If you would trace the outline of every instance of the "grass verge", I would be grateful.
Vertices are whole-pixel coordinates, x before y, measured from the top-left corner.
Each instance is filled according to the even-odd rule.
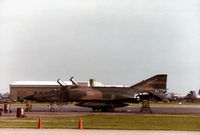
[[[102,115],[96,114],[98,115],[88,115],[82,116],[83,123],[83,127],[86,129],[109,129],[140,130],[177,130],[182,131],[180,130],[187,131],[200,131],[200,115]],[[43,128],[76,128],[78,127],[79,117],[77,116],[70,116],[68,117],[56,117],[42,118],[42,124]],[[8,119],[0,120],[0,128],[37,128],[38,122],[38,118],[24,118],[22,119]]]

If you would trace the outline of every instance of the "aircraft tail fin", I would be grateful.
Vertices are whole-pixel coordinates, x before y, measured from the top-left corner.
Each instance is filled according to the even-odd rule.
[[[145,90],[149,91],[158,90],[166,90],[167,80],[167,75],[165,74],[158,74],[160,75],[156,75],[152,77],[142,81],[142,82],[136,84],[131,86],[130,88],[132,88],[140,90]]]

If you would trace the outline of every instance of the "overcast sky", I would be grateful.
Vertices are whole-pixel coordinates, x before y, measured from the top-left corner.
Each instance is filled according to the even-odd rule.
[[[198,91],[200,88],[200,0],[16,0],[0,0],[0,92],[9,92],[9,84],[15,81],[24,80],[30,81],[49,80],[55,81],[59,78],[67,81],[72,75],[77,80],[86,80],[92,78],[105,84],[122,84],[131,85],[154,75],[162,73],[168,74],[168,82],[167,86],[170,92],[185,94],[192,90]]]

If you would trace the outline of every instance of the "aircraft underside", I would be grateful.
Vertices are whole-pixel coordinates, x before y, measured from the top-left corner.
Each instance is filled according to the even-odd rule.
[[[120,107],[124,107],[129,105],[124,103],[119,103],[105,102],[82,102],[75,104],[76,106],[87,107],[94,109],[92,110],[94,111],[114,111],[114,108]]]

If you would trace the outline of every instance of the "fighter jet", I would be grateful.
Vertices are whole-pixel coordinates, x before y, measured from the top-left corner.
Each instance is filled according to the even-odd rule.
[[[60,90],[53,90],[49,92],[33,95],[24,98],[27,100],[34,100],[38,102],[76,102],[76,104],[75,105],[83,107],[88,107],[93,109],[94,110],[98,110],[105,111],[114,110],[114,108],[127,106],[128,104],[126,103],[138,103],[144,100],[148,100],[151,98],[153,98],[159,101],[164,100],[165,100],[165,98],[161,93],[166,93],[167,75],[165,74],[159,74],[134,85],[128,87],[100,86],[94,86],[93,83],[93,79],[90,80],[90,86],[79,86],[77,82],[72,78],[69,80],[71,81],[73,85],[67,85],[62,81],[59,78],[57,81],[60,86]]]
[[[185,102],[189,102],[193,103],[196,102],[200,102],[200,95],[198,95],[197,96],[196,91],[191,91],[187,94],[183,94],[169,93],[166,94],[166,99],[167,97],[168,101],[173,102],[180,102],[178,103]]]

